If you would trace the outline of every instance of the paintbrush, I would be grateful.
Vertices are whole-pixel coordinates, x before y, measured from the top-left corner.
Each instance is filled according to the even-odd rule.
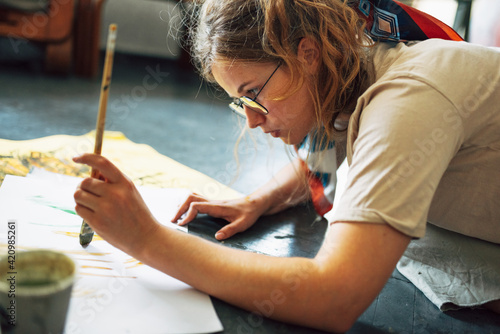
[[[105,59],[101,88],[97,121],[96,126],[95,141],[94,154],[101,154],[104,131],[106,115],[107,104],[111,79],[114,52],[116,41],[117,28],[116,24],[111,24],[109,28]],[[84,247],[88,246],[92,240],[94,232],[84,219],[82,223],[80,234],[79,236],[80,244]],[[91,177],[96,178],[98,177],[98,171],[93,168],[91,172]]]

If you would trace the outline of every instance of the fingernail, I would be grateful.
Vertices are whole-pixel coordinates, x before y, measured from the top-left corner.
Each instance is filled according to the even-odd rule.
[[[217,232],[215,235],[215,237],[217,240],[224,239],[225,235],[225,234],[221,232]]]

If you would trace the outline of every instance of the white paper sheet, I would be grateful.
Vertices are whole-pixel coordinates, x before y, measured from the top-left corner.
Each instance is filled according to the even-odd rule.
[[[78,270],[69,310],[65,334],[82,333],[104,334],[111,333],[132,333],[151,334],[174,333],[208,333],[220,331],[223,329],[208,295],[204,294],[185,284],[137,261],[96,236],[90,245],[85,249],[80,246],[78,237],[82,220],[74,211],[73,193],[81,179],[37,171],[28,177],[6,176],[0,190],[0,256],[6,254],[7,236],[7,222],[16,220],[16,233],[17,251],[39,248],[46,248],[62,251],[75,260]],[[167,189],[141,188],[140,192],[156,218],[165,225],[176,228],[170,221],[178,206],[187,197],[187,189]]]

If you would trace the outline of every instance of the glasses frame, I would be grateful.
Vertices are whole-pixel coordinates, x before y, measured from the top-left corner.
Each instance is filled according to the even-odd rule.
[[[233,102],[229,104],[230,109],[236,114],[241,117],[246,118],[246,114],[244,109],[244,105],[250,108],[251,110],[263,115],[266,115],[270,112],[263,105],[256,101],[256,100],[267,84],[276,72],[280,67],[282,63],[280,62],[253,99],[246,96],[243,96],[238,98],[234,98]]]

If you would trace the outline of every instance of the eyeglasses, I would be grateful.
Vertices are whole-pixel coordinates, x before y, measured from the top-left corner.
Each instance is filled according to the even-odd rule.
[[[256,112],[263,115],[267,115],[269,112],[265,107],[258,102],[256,100],[259,95],[272,77],[281,65],[281,61],[276,68],[253,99],[246,96],[243,96],[239,98],[234,98],[233,102],[230,103],[229,106],[232,111],[241,117],[246,118],[246,114],[244,109],[244,105]]]

